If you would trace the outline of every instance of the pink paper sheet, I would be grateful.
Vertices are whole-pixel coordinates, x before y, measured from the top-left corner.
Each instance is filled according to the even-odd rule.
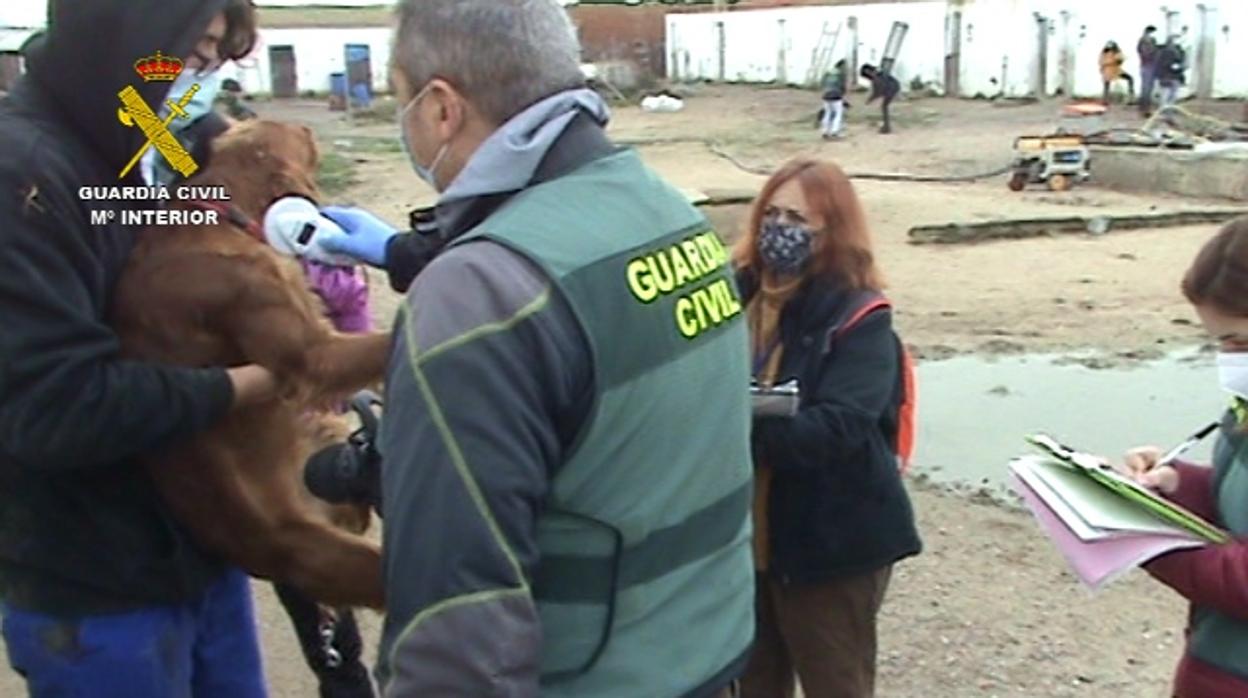
[[[1205,543],[1187,538],[1158,534],[1129,535],[1086,542],[1079,539],[1026,483],[1011,473],[1010,482],[1013,489],[1022,497],[1044,531],[1066,560],[1077,577],[1091,589],[1098,590],[1133,568],[1165,553],[1181,549],[1200,547]]]

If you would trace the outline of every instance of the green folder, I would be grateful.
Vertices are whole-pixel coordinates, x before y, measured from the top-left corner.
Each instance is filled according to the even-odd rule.
[[[1076,470],[1117,495],[1140,506],[1162,520],[1182,528],[1212,543],[1218,544],[1230,542],[1231,538],[1227,533],[1190,511],[1170,501],[1113,470],[1095,456],[1070,449],[1049,436],[1042,434],[1026,436],[1027,441],[1064,464]]]

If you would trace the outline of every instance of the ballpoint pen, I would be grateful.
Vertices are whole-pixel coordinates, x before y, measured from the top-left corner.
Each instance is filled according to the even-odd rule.
[[[1171,464],[1176,459],[1203,439],[1219,427],[1220,422],[1212,422],[1201,429],[1166,453],[1157,463],[1154,467],[1158,467]]]

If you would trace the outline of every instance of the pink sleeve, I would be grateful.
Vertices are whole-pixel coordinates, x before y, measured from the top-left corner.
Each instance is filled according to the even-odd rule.
[[[1213,468],[1177,461],[1173,464],[1180,476],[1178,490],[1167,498],[1214,524],[1221,522],[1215,499],[1213,482],[1214,472]]]
[[[313,262],[305,262],[304,267],[310,286],[322,299],[327,309],[329,318],[339,332],[360,333],[371,331],[372,325],[369,301],[368,284],[362,270],[356,267],[340,267],[324,265]]]
[[[1177,592],[1195,605],[1214,609],[1242,621],[1248,622],[1248,541],[1238,540],[1231,543],[1167,554],[1145,565],[1147,572]]]

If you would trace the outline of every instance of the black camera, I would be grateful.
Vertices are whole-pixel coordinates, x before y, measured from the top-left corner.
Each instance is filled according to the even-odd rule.
[[[371,391],[361,391],[350,400],[350,408],[359,418],[361,427],[350,435],[345,443],[329,446],[314,454],[307,462],[304,473],[305,485],[313,495],[331,503],[361,503],[369,505],[381,515],[381,458],[376,445],[380,422],[376,409],[383,405],[381,398]]]

